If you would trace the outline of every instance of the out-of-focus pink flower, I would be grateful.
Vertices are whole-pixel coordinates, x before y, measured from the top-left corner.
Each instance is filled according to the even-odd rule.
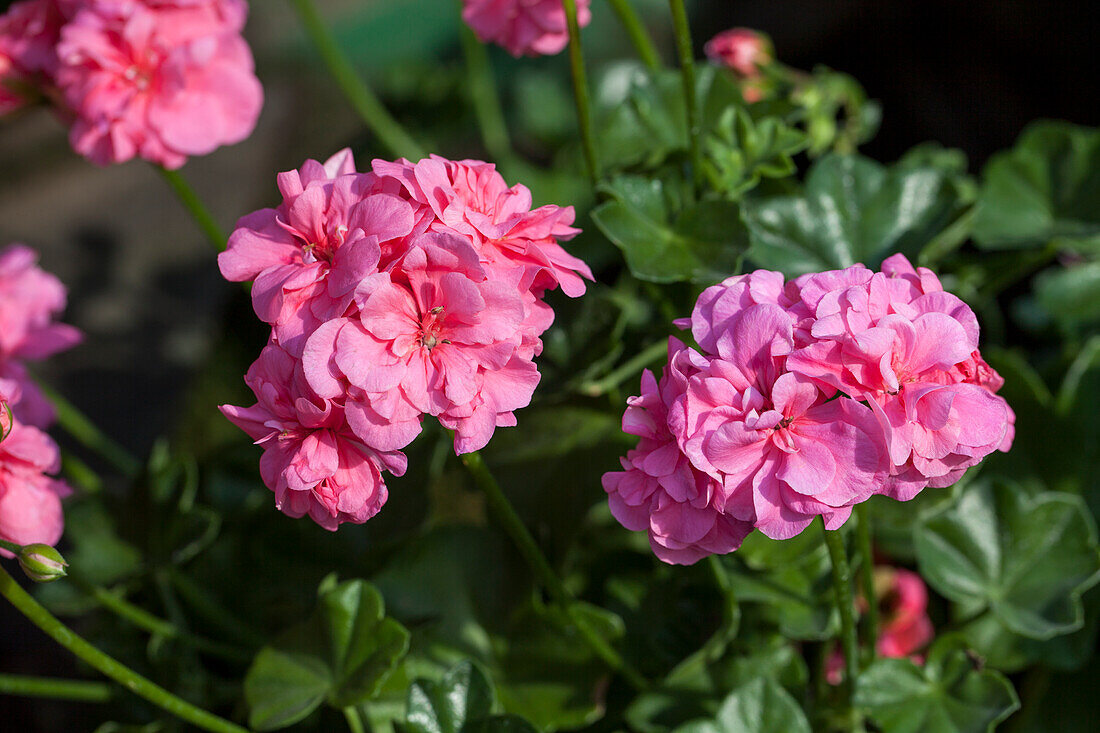
[[[252,132],[262,105],[263,91],[254,73],[250,49],[239,33],[244,4],[230,1],[204,3],[124,0],[101,0],[83,6],[62,29],[57,51],[59,62],[55,80],[74,118],[69,139],[76,150],[101,166],[140,157],[176,169],[190,156],[209,153],[219,146],[240,142]]]
[[[30,79],[52,81],[58,67],[57,44],[60,38],[61,29],[82,4],[82,0],[22,0],[12,4],[0,19],[0,55],[8,58],[15,73]]]
[[[60,455],[57,447],[50,437],[36,428],[14,421],[8,434],[0,443],[0,538],[21,545],[36,543],[55,544],[61,537],[64,521],[60,499],[72,492],[65,484],[47,475],[58,471],[60,467]],[[8,551],[0,549],[0,556],[13,557]]]
[[[371,192],[373,175],[356,173],[351,151],[344,149],[323,164],[309,159],[300,170],[281,173],[277,179],[284,201],[277,209],[263,209],[242,218],[230,237],[228,249],[217,257],[223,276],[232,281],[256,280],[251,293],[257,316],[273,326],[281,346],[300,357],[307,337],[327,320],[344,317],[358,286],[378,271],[383,248],[403,252],[414,225],[413,206],[395,195]]]
[[[735,28],[717,34],[705,45],[704,50],[707,56],[713,63],[733,69],[736,73],[746,78],[752,78],[760,76],[760,67],[772,62],[774,55],[772,42],[765,34],[746,28]]]
[[[682,421],[688,377],[697,372],[702,359],[676,339],[669,339],[669,362],[659,383],[648,369],[643,373],[640,396],[630,398],[623,419],[623,432],[640,437],[638,446],[621,459],[623,471],[605,473],[602,480],[613,515],[626,529],[648,532],[651,548],[662,561],[672,564],[691,564],[710,554],[724,554],[736,550],[753,527],[751,522],[737,519],[722,511],[723,492],[721,483],[694,467],[680,449],[673,431]]]
[[[73,346],[81,341],[81,334],[75,327],[55,321],[66,305],[66,291],[59,279],[37,267],[37,255],[29,247],[14,243],[0,253],[0,383],[6,381],[18,386],[17,395],[9,395],[16,417],[23,422],[43,428],[54,420],[54,412],[48,401],[28,375],[21,361],[43,359]]]
[[[365,445],[347,426],[342,404],[318,397],[306,384],[299,361],[274,343],[265,348],[246,376],[246,382],[258,399],[253,407],[220,406],[224,415],[253,438],[265,450],[259,464],[264,483],[275,493],[277,507],[290,516],[299,518],[307,514],[324,529],[334,530],[343,522],[362,523],[378,512],[388,496],[382,473],[383,469],[402,476],[407,464],[404,454],[394,451],[379,451]]]
[[[492,164],[472,160],[452,161],[433,155],[414,164],[404,159],[393,162],[374,160],[373,167],[381,190],[403,196],[417,206],[417,225],[432,231],[458,234],[469,239],[484,264],[493,267],[521,267],[524,273],[519,286],[540,298],[546,289],[559,285],[568,296],[577,297],[585,292],[584,278],[592,280],[592,273],[584,262],[566,252],[558,242],[570,239],[580,231],[571,226],[574,220],[574,207],[544,206],[532,211],[531,192],[520,183],[510,188]]]
[[[562,0],[463,0],[463,18],[481,41],[500,45],[515,57],[550,55],[557,54],[565,48],[569,39],[566,17]],[[576,0],[578,23],[582,28],[591,21],[590,0]]]

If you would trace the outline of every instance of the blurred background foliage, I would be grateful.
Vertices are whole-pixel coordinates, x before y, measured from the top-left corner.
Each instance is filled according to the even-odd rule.
[[[697,197],[683,181],[687,156],[678,73],[646,74],[606,2],[596,1],[584,45],[591,69],[604,180],[595,193],[584,177],[565,56],[517,60],[488,49],[515,154],[497,161],[506,179],[531,187],[536,203],[574,204],[584,231],[569,248],[590,263],[599,280],[581,300],[550,295],[557,321],[546,335],[535,402],[485,450],[486,459],[575,595],[591,603],[592,623],[657,685],[640,697],[606,669],[535,590],[520,559],[494,527],[442,431],[429,426],[409,450],[409,474],[391,481],[388,507],[367,524],[333,533],[277,513],[257,474],[258,450],[212,408],[252,401],[240,378],[266,339],[243,291],[222,282],[204,242],[149,170],[137,163],[98,171],[69,153],[62,129],[40,110],[7,123],[0,139],[0,214],[6,240],[27,240],[71,288],[70,320],[89,333],[88,343],[42,370],[105,429],[148,460],[138,481],[113,479],[68,501],[64,552],[81,576],[167,619],[174,631],[143,633],[102,611],[102,603],[69,582],[42,588],[38,597],[107,649],[184,697],[265,728],[294,721],[302,731],[343,727],[336,705],[358,700],[373,729],[459,729],[736,730],[743,707],[764,704],[769,718],[753,730],[791,731],[828,728],[833,691],[819,679],[838,625],[830,604],[827,556],[815,533],[779,544],[755,535],[721,564],[734,594],[724,592],[708,565],[668,568],[610,517],[598,479],[632,443],[618,423],[642,367],[659,365],[672,319],[687,315],[700,288],[740,269],[763,266],[793,274],[862,262],[872,267],[897,250],[932,268],[981,318],[985,358],[1007,379],[1002,393],[1017,412],[1016,445],[949,490],[928,490],[906,505],[876,497],[870,504],[881,562],[917,568],[934,591],[930,612],[939,637],[922,669],[903,659],[880,662],[861,678],[856,699],[875,724],[888,731],[927,713],[929,730],[980,730],[1024,701],[1003,728],[1020,732],[1100,730],[1094,690],[1100,601],[1095,520],[1100,506],[1100,134],[1092,127],[1029,120],[1044,117],[1098,124],[1082,68],[1097,22],[1058,4],[814,2],[771,3],[700,0],[691,6],[696,45],[733,24],[757,27],[773,36],[780,60],[806,74],[777,81],[766,101],[745,106],[735,79],[722,70],[699,69],[707,193]],[[274,173],[350,145],[361,166],[385,156],[328,79],[284,2],[254,2],[247,32],[268,97],[260,128],[250,141],[191,163],[185,170],[224,223],[275,200]],[[356,65],[419,142],[448,157],[491,158],[480,136],[461,47],[457,4],[446,0],[334,0],[319,4]],[[0,711],[11,730],[99,730],[182,731],[136,698],[120,694],[105,706],[41,705],[0,697]],[[329,630],[334,609],[352,613],[354,629],[387,626],[389,643],[355,651],[361,664],[302,647],[297,625]],[[82,671],[5,610],[4,658],[21,671],[75,676]],[[666,2],[634,0],[669,64],[673,57]],[[267,682],[240,683],[263,644]],[[280,687],[288,657],[317,660],[296,668],[298,684]],[[441,702],[457,693],[469,702],[461,716]],[[840,225],[824,226],[824,209],[844,213]],[[217,648],[196,649],[193,635],[218,641]],[[899,703],[888,693],[899,684],[911,694]]]

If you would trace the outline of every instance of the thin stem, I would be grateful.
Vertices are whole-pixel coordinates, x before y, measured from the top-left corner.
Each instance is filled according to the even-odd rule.
[[[101,682],[37,677],[7,674],[0,674],[0,694],[30,697],[48,698],[84,702],[100,703],[109,701],[114,694],[110,685]]]
[[[200,637],[182,629],[171,622],[160,618],[131,603],[122,597],[104,588],[70,576],[74,583],[103,607],[134,626],[155,635],[178,640],[192,646],[196,649],[230,661],[249,662],[253,655],[242,649],[230,645]]]
[[[17,557],[22,553],[23,547],[22,545],[5,540],[0,539],[0,549],[7,550]]]
[[[590,180],[594,187],[599,181],[600,171],[591,116],[591,104],[577,14],[576,0],[562,0],[566,14],[569,33],[569,53],[575,99],[583,151]]]
[[[855,507],[857,519],[856,535],[858,550],[861,556],[860,569],[860,581],[862,588],[862,593],[866,603],[866,608],[863,618],[863,638],[864,654],[868,663],[876,658],[879,623],[878,606],[875,593],[872,536],[869,513],[862,502]]]
[[[694,65],[694,52],[684,0],[670,0],[670,6],[673,17],[676,41],[679,57],[686,106],[690,157],[693,170],[693,176],[697,187],[701,184],[703,176],[702,160],[699,140],[700,130],[696,97],[696,87]]]
[[[122,474],[128,477],[134,477],[141,469],[141,462],[120,445],[106,435],[62,395],[40,380],[35,380],[38,386],[55,408],[59,425],[79,443],[103,458]]]
[[[160,166],[154,166],[172,189],[177,197],[190,214],[207,239],[217,251],[223,251],[227,245],[227,236],[195,191],[178,170],[169,170]]]
[[[366,733],[366,729],[359,712],[355,706],[350,706],[342,709],[349,728],[352,733]]]
[[[99,476],[80,458],[67,451],[63,451],[61,457],[62,475],[74,485],[89,494],[98,493],[103,490],[103,483]]]
[[[248,733],[247,729],[206,711],[178,697],[127,667],[82,639],[50,613],[23,589],[4,569],[0,567],[0,594],[9,600],[22,614],[56,641],[79,658],[136,694],[179,718],[211,733]]]
[[[841,622],[841,639],[845,665],[845,676],[842,682],[842,696],[850,709],[852,689],[859,670],[858,647],[855,624],[852,593],[851,574],[843,539],[839,531],[825,530],[823,519],[821,525],[831,561],[835,600]]]
[[[651,344],[638,354],[597,381],[583,383],[579,388],[582,393],[595,397],[600,396],[615,388],[667,354],[667,339]]]
[[[480,42],[466,23],[460,23],[462,46],[467,69],[471,98],[485,148],[499,165],[511,158],[511,145],[501,102],[486,46]]]
[[[460,455],[462,462],[486,497],[489,508],[497,522],[509,536],[554,603],[563,610],[594,653],[598,656],[612,669],[621,674],[632,685],[640,690],[646,689],[649,683],[612,647],[598,634],[578,611],[575,599],[555,572],[492,474],[477,451]]]
[[[425,157],[425,153],[407,132],[390,114],[355,70],[346,54],[339,46],[318,12],[312,0],[290,0],[302,23],[307,34],[339,87],[360,117],[373,132],[382,144],[394,154],[416,160]]]
[[[641,61],[652,71],[659,70],[661,63],[658,52],[648,32],[631,4],[629,0],[608,0],[614,10],[636,49]]]
[[[169,567],[167,571],[169,580],[192,610],[213,626],[247,646],[260,647],[266,643],[266,637],[227,609],[203,587],[174,567]]]

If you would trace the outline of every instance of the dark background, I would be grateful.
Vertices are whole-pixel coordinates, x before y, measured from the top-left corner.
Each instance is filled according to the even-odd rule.
[[[227,312],[241,313],[242,292],[220,280],[211,251],[154,173],[138,161],[100,171],[69,152],[63,128],[43,109],[0,125],[0,244],[22,240],[41,251],[44,267],[57,273],[71,289],[68,319],[86,331],[87,343],[39,369],[111,434],[136,452],[146,452],[156,436],[170,429],[187,390],[219,339],[238,336],[257,350],[262,334],[225,325]],[[853,75],[883,107],[879,136],[864,147],[865,154],[889,162],[919,142],[934,140],[966,151],[974,172],[996,151],[1009,147],[1028,121],[1047,116],[1092,126],[1100,123],[1094,69],[1100,14],[1077,3],[995,0],[902,2],[886,0],[698,0],[691,12],[697,49],[715,33],[733,26],[750,26],[771,34],[781,61],[806,70],[820,63]],[[253,209],[275,203],[274,173],[351,144],[359,151],[361,168],[377,150],[310,54],[284,2],[254,1],[247,31],[268,96],[260,126],[251,140],[190,163],[184,170],[224,225]],[[442,89],[427,88],[423,95],[447,95],[446,79],[461,77],[457,40],[446,30],[432,47],[433,57],[381,65],[371,49],[387,40],[372,22],[372,10],[388,4],[390,17],[417,0],[317,0],[320,7],[341,29],[341,38],[406,123],[415,130],[431,112],[417,102],[404,75],[408,69],[438,68]],[[0,671],[78,676],[73,661],[5,606],[0,609]],[[93,731],[95,708],[0,697],[0,731]],[[444,155],[481,155],[468,116],[456,115],[456,132],[437,150]],[[494,51],[498,72],[504,79],[531,67],[566,79],[565,57],[517,65]],[[662,0],[637,2],[671,61],[666,2]],[[602,0],[592,0],[601,14],[585,36],[588,47],[602,46],[600,34],[620,34]],[[423,31],[408,17],[419,17],[414,7],[404,21],[410,36]]]

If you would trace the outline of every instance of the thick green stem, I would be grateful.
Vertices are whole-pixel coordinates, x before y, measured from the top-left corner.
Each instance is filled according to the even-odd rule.
[[[581,41],[580,29],[578,21],[576,0],[562,0],[566,14],[569,33],[569,53],[574,93],[583,150],[589,177],[594,187],[599,181],[600,171],[592,120],[590,96]]]
[[[51,614],[23,589],[4,569],[0,567],[0,594],[7,598],[17,610],[61,645],[94,668],[134,693],[183,720],[212,733],[249,733],[246,729],[206,711],[178,697],[127,667],[82,639]]]
[[[657,71],[661,66],[660,58],[652,39],[630,2],[630,0],[608,0],[620,20],[637,51],[640,59],[651,71]]]
[[[160,166],[155,166],[180,201],[190,214],[211,245],[219,252],[225,249],[227,245],[227,236],[194,190],[179,171],[169,170]]]
[[[505,163],[512,157],[510,140],[501,103],[486,46],[479,41],[472,31],[465,23],[461,23],[461,34],[462,46],[468,73],[468,80],[471,98],[485,147],[498,165]]]
[[[640,372],[647,366],[656,362],[667,354],[667,339],[650,345],[626,362],[609,373],[598,381],[587,382],[580,385],[579,390],[589,396],[598,397],[610,391]]]
[[[640,690],[646,689],[649,683],[602,637],[598,634],[577,610],[576,601],[543,554],[529,531],[500,487],[479,453],[475,451],[460,456],[462,462],[486,497],[489,509],[496,521],[509,536],[553,602],[563,610],[594,653],[598,656],[612,669],[621,674],[631,685]]]
[[[879,624],[878,605],[875,594],[872,537],[869,514],[864,503],[860,503],[855,508],[857,519],[857,532],[856,536],[860,558],[860,581],[862,588],[862,593],[866,603],[866,608],[862,621],[864,655],[868,663],[874,660],[876,655]]]
[[[676,41],[679,57],[686,107],[690,156],[694,179],[698,189],[703,179],[702,157],[699,139],[701,135],[696,95],[696,88],[694,64],[694,52],[684,0],[670,0],[670,6],[673,18]]]
[[[357,708],[352,705],[343,709],[344,715],[351,733],[366,733],[366,729],[364,725],[363,721]]]
[[[169,621],[160,618],[131,603],[120,596],[102,587],[94,585],[70,576],[76,585],[93,598],[102,606],[136,627],[155,635],[178,640],[191,646],[200,651],[234,662],[249,662],[253,655],[247,651],[234,646],[203,638],[186,631]]]
[[[392,116],[357,73],[346,54],[339,46],[318,12],[312,0],[290,0],[301,21],[308,36],[339,87],[360,117],[372,131],[383,145],[395,155],[402,156],[415,160],[425,157],[425,153],[407,132]]]
[[[100,430],[82,413],[64,397],[40,380],[35,380],[38,386],[54,406],[57,414],[58,424],[79,443],[104,459],[125,476],[133,478],[141,470],[141,462]]]
[[[842,693],[846,704],[850,709],[852,689],[859,670],[858,653],[858,644],[856,632],[850,567],[848,561],[843,539],[839,531],[824,530],[824,521],[820,521],[831,561],[835,600],[841,623],[841,640],[845,666],[845,675],[842,685]]]
[[[84,702],[100,703],[109,701],[114,694],[110,685],[101,682],[25,676],[21,675],[0,674],[0,694],[30,697],[48,698]]]

